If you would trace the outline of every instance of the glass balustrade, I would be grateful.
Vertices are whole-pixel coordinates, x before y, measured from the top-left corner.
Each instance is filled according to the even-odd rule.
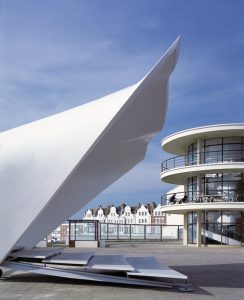
[[[234,162],[244,162],[244,150],[222,150],[220,151],[213,151],[195,152],[194,155],[190,154],[182,156],[178,156],[170,158],[164,161],[161,165],[161,171],[164,172],[172,169],[189,166],[205,164],[227,163]]]
[[[228,202],[244,202],[244,190],[242,190],[242,192],[238,194],[237,195],[236,193],[234,198],[232,194],[222,194],[217,191],[215,193],[209,194],[204,194],[197,191],[194,195],[188,196],[187,193],[172,193],[166,194],[161,197],[161,204],[162,206],[169,205],[174,205],[190,203],[199,203]]]

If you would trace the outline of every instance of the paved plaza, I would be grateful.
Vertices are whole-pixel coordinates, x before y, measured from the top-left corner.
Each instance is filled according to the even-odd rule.
[[[165,265],[167,265],[189,277],[189,281],[193,286],[195,292],[187,293],[182,293],[174,289],[164,289],[106,284],[100,284],[75,280],[65,279],[39,275],[21,274],[0,279],[0,300],[19,299],[23,300],[34,299],[82,299],[97,300],[101,299],[110,300],[114,299],[119,300],[149,300],[164,299],[169,300],[174,299],[187,300],[195,299],[199,300],[204,299],[210,299],[233,300],[244,299],[244,252],[243,248],[237,247],[206,247],[199,248],[191,247],[187,247],[177,244],[153,243],[155,242],[139,243],[110,243],[109,248],[85,249],[84,251],[92,251],[98,254],[118,254],[134,256],[155,256],[158,261]],[[81,249],[66,248],[64,252],[81,251]]]

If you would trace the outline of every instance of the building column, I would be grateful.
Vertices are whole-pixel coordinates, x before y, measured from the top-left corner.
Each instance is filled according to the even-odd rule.
[[[186,213],[188,212],[184,213],[184,217],[183,232],[183,244],[185,247],[188,243],[188,213]]]
[[[202,175],[200,174],[201,175],[197,175],[197,190],[198,194],[197,197],[199,198],[202,193]]]
[[[199,139],[197,141],[197,163],[198,165],[202,163],[202,141],[203,140]],[[197,198],[199,198],[202,193],[202,175],[200,174],[198,175],[197,176],[197,189],[198,193]]]
[[[202,141],[201,139],[197,139],[197,164],[201,164],[202,162],[202,154],[201,156],[202,152]]]
[[[197,247],[201,247],[201,239],[202,223],[202,211],[198,210],[197,213]]]

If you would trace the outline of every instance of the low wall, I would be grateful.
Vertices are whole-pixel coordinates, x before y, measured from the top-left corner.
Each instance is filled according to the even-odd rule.
[[[76,239],[75,244],[75,248],[98,248],[98,241],[77,241]]]

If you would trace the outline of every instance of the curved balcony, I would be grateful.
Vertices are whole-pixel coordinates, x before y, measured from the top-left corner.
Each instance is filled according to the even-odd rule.
[[[166,194],[161,197],[161,204],[162,206],[173,205],[182,204],[203,203],[215,203],[240,202],[244,202],[244,190],[242,190],[238,192],[240,193],[232,193],[230,194],[220,193],[217,191],[215,191],[211,194],[204,194],[198,191],[195,191],[193,195],[189,195],[189,194],[183,192],[175,193],[170,193]]]
[[[187,167],[197,165],[211,164],[240,162],[244,162],[244,150],[225,150],[221,151],[216,151],[198,152],[194,152],[187,155],[173,157],[164,161],[161,165],[161,171],[164,172],[174,169],[183,167]]]

